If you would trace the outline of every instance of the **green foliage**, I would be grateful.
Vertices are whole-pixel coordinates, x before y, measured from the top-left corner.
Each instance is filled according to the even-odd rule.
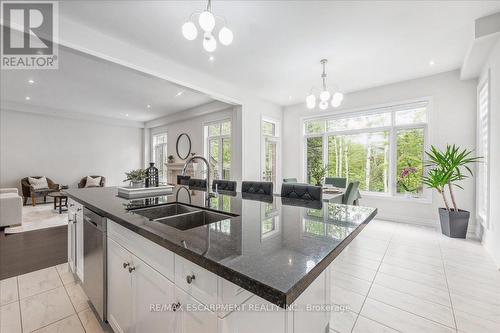
[[[146,175],[146,170],[144,169],[138,169],[134,170],[129,171],[131,172],[125,172],[126,178],[127,179],[123,180],[124,182],[128,181],[132,181],[137,182],[135,181],[140,181],[144,180],[147,176]]]
[[[318,159],[314,159],[311,164],[309,170],[309,178],[312,183],[318,186],[322,184],[326,175],[328,174],[328,170],[329,168],[328,166],[324,166],[322,161]]]
[[[399,130],[397,133],[397,167],[398,183],[397,192],[400,193],[406,192],[421,193],[423,189],[422,181],[424,165],[423,161],[424,147],[424,132],[421,128],[419,129]],[[401,179],[404,172],[408,168],[412,170],[411,174]]]
[[[474,175],[469,165],[479,162],[483,157],[471,157],[472,151],[465,149],[461,150],[458,146],[454,145],[453,146],[447,145],[445,151],[441,151],[432,145],[430,151],[426,153],[428,159],[426,162],[426,166],[431,168],[429,172],[428,176],[424,177],[423,182],[430,188],[436,189],[442,196],[448,211],[449,208],[444,191],[445,186],[448,185],[454,208],[456,210],[458,209],[454,199],[453,188],[455,186],[461,188],[457,183],[462,180]]]

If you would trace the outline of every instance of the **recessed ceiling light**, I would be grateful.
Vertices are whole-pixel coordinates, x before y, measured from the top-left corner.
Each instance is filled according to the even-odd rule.
[[[129,116],[128,112],[127,114],[125,114],[126,117],[130,117]]]
[[[36,82],[32,79],[29,79],[28,82],[31,86],[33,84]]]
[[[216,58],[212,55],[210,56],[209,57],[209,61],[214,61],[215,59]]]
[[[176,97],[180,96],[185,92],[183,91],[179,91],[176,95]]]
[[[25,99],[25,100],[29,100],[28,101],[32,98],[30,96],[26,96]]]
[[[151,108],[151,105],[149,104],[148,103],[146,107],[149,109]]]
[[[430,60],[429,63],[430,67],[431,66],[435,65],[435,61],[434,60]]]
[[[291,100],[292,98],[291,94],[290,96],[289,94],[288,99]]]

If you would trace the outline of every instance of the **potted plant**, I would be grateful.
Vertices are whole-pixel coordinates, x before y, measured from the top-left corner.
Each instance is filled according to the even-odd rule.
[[[174,163],[175,160],[173,155],[169,155],[167,158],[167,162],[170,163]]]
[[[482,157],[471,157],[472,151],[465,149],[462,150],[455,145],[451,146],[447,144],[446,151],[441,151],[433,146],[426,154],[429,159],[426,163],[426,166],[431,168],[428,173],[423,179],[423,183],[430,188],[436,189],[441,196],[446,208],[439,208],[439,214],[442,233],[453,238],[466,238],[468,224],[471,212],[457,208],[454,192],[454,187],[464,189],[457,182],[465,179],[469,176],[473,176],[473,172],[470,168],[471,164],[479,162]],[[445,191],[447,187],[451,199],[452,207],[450,207]]]
[[[418,181],[417,169],[414,167],[412,167],[408,162],[408,166],[403,168],[399,176],[398,183],[398,184],[405,192],[405,196],[410,198],[411,197],[419,190],[415,186],[415,181]]]
[[[125,181],[123,182],[129,181],[131,187],[136,188],[143,187],[144,181],[145,180],[147,176],[146,171],[145,169],[136,169],[125,173],[126,177]]]
[[[329,165],[323,165],[323,163],[321,159],[313,159],[310,164],[309,171],[308,176],[309,174],[310,181],[315,183],[316,186],[322,186],[322,183],[327,174],[329,169]]]

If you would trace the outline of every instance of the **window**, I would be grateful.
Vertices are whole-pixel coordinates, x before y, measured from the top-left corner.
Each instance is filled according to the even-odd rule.
[[[204,129],[205,135],[205,149],[206,151],[205,156],[209,161],[212,171],[211,179],[219,179],[230,180],[231,172],[231,155],[232,151],[231,146],[231,121],[227,120],[205,125]]]
[[[343,177],[350,181],[360,181],[360,191],[393,195],[408,195],[412,197],[419,197],[423,196],[422,178],[424,173],[423,159],[427,132],[427,117],[428,101],[419,102],[360,112],[353,114],[306,120],[304,125],[305,165],[305,174],[309,183],[317,183],[314,171],[326,167],[326,176],[331,177]]]
[[[489,89],[489,73],[487,77],[479,86],[478,91],[477,137],[477,155],[483,157],[482,162],[477,164],[477,214],[480,222],[487,230],[489,227],[489,122],[490,112]]]
[[[278,179],[278,155],[280,144],[279,131],[278,122],[269,120],[263,120],[261,129],[262,135],[262,180],[272,182],[275,189],[278,187],[277,181]]]
[[[152,139],[152,160],[155,164],[158,169],[159,177],[159,181],[163,183],[167,183],[167,168],[165,164],[167,161],[167,133],[161,133],[157,134],[153,134]]]

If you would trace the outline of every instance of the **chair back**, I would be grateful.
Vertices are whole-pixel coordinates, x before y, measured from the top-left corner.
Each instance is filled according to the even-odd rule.
[[[21,188],[23,196],[24,197],[30,197],[31,195],[31,187],[29,181],[29,177],[38,179],[44,177],[42,176],[30,176],[21,179]],[[58,190],[59,188],[59,184],[54,183],[50,178],[46,177],[49,189],[52,190]]]
[[[248,193],[264,195],[273,195],[273,183],[271,182],[246,181],[245,181],[243,181],[242,184],[242,193]]]
[[[189,179],[192,177],[188,176],[177,175],[177,184],[180,185],[189,185]]]
[[[90,175],[89,177],[94,178],[101,177],[100,183],[99,185],[100,187],[104,187],[105,185],[105,181],[106,181],[105,177],[96,175]],[[87,176],[86,176],[82,178],[78,184],[78,188],[82,188],[86,187],[87,179]]]
[[[346,178],[336,177],[326,177],[325,180],[325,184],[333,185],[335,187],[342,188],[346,188],[347,183],[347,179]]]
[[[298,178],[284,178],[283,181],[283,183],[296,183],[298,182],[297,179]]]
[[[217,188],[218,191],[226,191],[235,192],[237,188],[237,184],[236,181],[222,180],[213,180],[212,185],[212,189],[214,190]]]
[[[281,190],[281,197],[293,199],[297,199],[315,201],[322,201],[322,186],[315,186],[303,184],[293,183],[283,183]]]
[[[346,191],[343,196],[342,203],[342,204],[353,205],[356,200],[357,200],[358,196],[359,181],[353,181],[348,184]]]
[[[206,189],[207,180],[206,179],[202,179],[190,178],[188,183],[189,187],[199,188],[203,189]]]

